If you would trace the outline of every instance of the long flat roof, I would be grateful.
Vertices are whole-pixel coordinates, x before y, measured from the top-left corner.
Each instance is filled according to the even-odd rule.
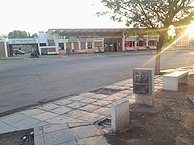
[[[128,32],[126,31],[130,28],[89,28],[87,29],[83,28],[85,29],[79,28],[81,29],[49,29],[48,32],[51,33],[66,33],[64,34],[71,33],[109,33],[114,32],[112,33],[117,32]]]

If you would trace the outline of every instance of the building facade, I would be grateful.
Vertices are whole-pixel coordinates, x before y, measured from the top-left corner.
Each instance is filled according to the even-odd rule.
[[[0,38],[0,57],[8,57],[8,46],[7,42],[5,38]]]
[[[121,29],[115,28],[117,29],[50,29],[46,32],[39,32],[37,37],[33,38],[28,38],[12,39],[2,40],[2,46],[5,46],[0,49],[0,57],[6,57],[13,56],[14,49],[23,49],[24,46],[29,52],[35,50],[41,55],[50,54],[54,54],[87,53],[110,52],[130,51],[137,50],[156,49],[157,44],[158,40],[158,35],[149,35],[146,33],[140,36],[138,35],[134,35],[128,36],[128,30],[130,29],[124,28],[119,28]]]
[[[115,29],[50,29],[48,30],[48,34],[54,36],[54,37],[53,41],[56,43],[56,47],[62,50],[66,53],[85,53],[106,52],[111,52],[124,51],[137,50],[156,49],[157,44],[158,40],[158,35],[148,35],[146,32],[145,35],[137,36],[139,35],[127,36],[127,34],[129,29],[125,28],[117,29],[119,28]]]

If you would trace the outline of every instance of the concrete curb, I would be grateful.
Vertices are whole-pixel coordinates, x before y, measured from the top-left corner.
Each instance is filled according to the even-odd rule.
[[[0,58],[0,60],[31,60],[31,58],[20,58],[11,57],[7,58]]]

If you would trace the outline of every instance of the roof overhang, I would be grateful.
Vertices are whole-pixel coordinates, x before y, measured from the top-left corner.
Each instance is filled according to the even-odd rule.
[[[128,30],[128,28],[106,28],[108,29],[102,28],[91,28],[89,29],[49,29],[48,32],[52,34],[55,33],[63,34],[68,35],[79,34],[83,34],[98,33],[116,33],[127,32]]]

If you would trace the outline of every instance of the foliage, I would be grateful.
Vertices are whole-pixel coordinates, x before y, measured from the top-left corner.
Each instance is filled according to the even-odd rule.
[[[39,36],[37,34],[37,33],[35,33],[30,36],[32,38]]]
[[[3,34],[0,34],[0,38],[7,38],[7,35]]]
[[[14,32],[9,32],[8,37],[9,38],[33,38],[37,36],[37,33],[31,35],[29,32],[17,30],[12,31]]]
[[[8,37],[9,38],[28,38],[29,36],[27,32],[26,31],[14,30],[13,32],[9,32]]]
[[[188,24],[193,17],[193,8],[192,4],[193,0],[102,0],[102,3],[110,10],[109,14],[112,14],[111,17],[114,21],[120,21],[125,20],[126,24],[126,25],[130,26],[135,25],[141,27],[152,29],[156,29],[157,32],[159,28],[167,28],[171,25],[179,26],[182,25]],[[105,14],[109,12],[98,13],[100,16],[100,14],[104,15]]]
[[[103,5],[108,8],[108,11],[104,12],[98,12],[97,14],[98,16],[103,15],[109,13],[111,17],[114,21],[125,21],[126,25],[129,26],[137,27],[142,28],[146,28],[155,32],[159,35],[159,40],[157,48],[157,52],[155,69],[155,73],[158,74],[160,73],[160,55],[165,38],[166,35],[170,25],[177,26],[179,26],[188,25],[193,18],[194,16],[194,11],[193,2],[194,0],[102,0]]]

